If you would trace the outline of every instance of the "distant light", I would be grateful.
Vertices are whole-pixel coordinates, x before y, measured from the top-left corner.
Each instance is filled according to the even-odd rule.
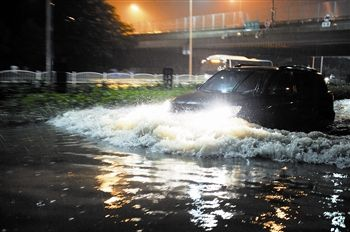
[[[324,78],[325,83],[328,84],[330,83],[330,78],[326,77],[327,78]]]
[[[131,11],[135,13],[141,12],[140,11],[140,7],[136,4],[131,4],[130,7]]]
[[[76,20],[74,17],[70,16],[66,16],[65,21],[68,22],[75,22]]]

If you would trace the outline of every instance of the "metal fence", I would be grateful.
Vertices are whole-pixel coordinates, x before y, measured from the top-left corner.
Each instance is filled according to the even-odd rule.
[[[76,85],[79,84],[92,84],[111,83],[136,84],[140,85],[145,84],[158,84],[163,82],[163,75],[161,74],[140,73],[122,72],[105,73],[91,72],[67,72],[66,75],[68,84]],[[42,72],[38,71],[34,72],[25,70],[4,70],[0,72],[0,83],[50,83],[51,81],[47,72]],[[207,79],[202,75],[193,75],[191,76],[187,74],[175,74],[173,77],[173,81],[174,85],[185,84],[197,84],[202,83]],[[51,79],[55,80],[56,73],[54,71]]]
[[[229,12],[225,13],[218,13],[206,15],[192,16],[192,27],[193,31],[210,30],[222,29],[227,28],[239,28],[244,26],[244,22],[248,21],[247,15],[243,12]],[[159,22],[139,22],[134,24],[136,34],[149,33],[175,32],[188,31],[190,18],[189,17],[185,17],[172,20]]]

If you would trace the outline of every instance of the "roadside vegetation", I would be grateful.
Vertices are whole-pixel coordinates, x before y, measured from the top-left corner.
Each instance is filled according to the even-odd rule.
[[[176,96],[190,92],[194,90],[196,86],[179,86],[171,88],[166,88],[161,85],[154,86],[119,88],[104,86],[85,86],[84,88],[70,89],[65,93],[60,93],[46,89],[38,89],[34,92],[32,91],[28,92],[22,91],[19,93],[14,93],[0,100],[0,107],[1,111],[0,116],[1,124],[14,124],[30,122],[43,121],[69,110],[76,109],[80,109],[97,106],[111,107],[129,105],[135,105],[161,102],[172,98]]]
[[[342,85],[329,85],[328,88],[334,95],[334,99],[337,100],[346,99],[350,99],[350,86],[349,84],[346,84]]]
[[[28,94],[19,100],[22,105],[27,108],[46,106],[60,108],[83,108],[98,105],[106,106],[129,105],[151,103],[163,101],[193,90],[194,86],[180,86],[169,89],[162,86],[155,86],[151,87],[134,87],[117,89],[106,87],[93,87],[86,90],[77,90],[72,92],[64,93],[51,92],[35,93]]]

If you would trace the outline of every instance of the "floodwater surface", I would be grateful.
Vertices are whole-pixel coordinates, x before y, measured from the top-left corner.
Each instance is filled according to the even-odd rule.
[[[0,227],[1,231],[235,231],[348,231],[350,223],[350,179],[349,175],[350,159],[349,135],[335,135],[319,132],[293,132],[263,128],[232,116],[236,110],[223,107],[209,112],[170,114],[165,104],[117,108],[96,108],[66,112],[46,123],[30,124],[1,128],[0,135]],[[335,103],[337,117],[334,129],[344,130],[350,117],[350,100],[343,100]]]

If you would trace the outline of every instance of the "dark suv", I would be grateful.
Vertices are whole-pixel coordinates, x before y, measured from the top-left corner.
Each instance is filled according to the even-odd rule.
[[[180,96],[176,98],[172,101],[172,110],[176,112],[186,110],[202,109],[216,102],[221,101],[231,105],[242,106],[238,116],[247,120],[267,127],[291,129],[304,129],[313,127],[322,128],[333,122],[335,115],[333,107],[333,96],[328,90],[322,75],[315,70],[306,67],[298,66],[268,67],[256,66],[238,66],[233,68],[220,71],[215,74],[202,85],[198,88],[196,92]]]

